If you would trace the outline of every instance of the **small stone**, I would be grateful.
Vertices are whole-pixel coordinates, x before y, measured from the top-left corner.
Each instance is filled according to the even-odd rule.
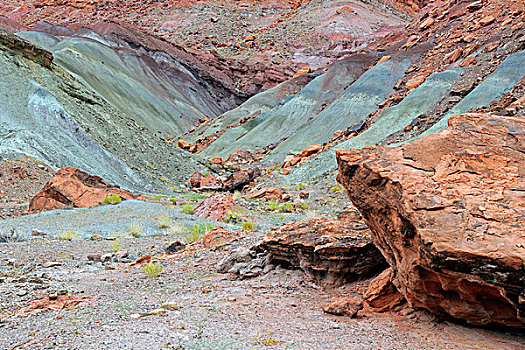
[[[162,309],[172,310],[176,310],[180,308],[179,307],[177,303],[173,302],[165,302],[159,307]]]
[[[178,241],[171,243],[166,249],[166,251],[169,253],[175,253],[184,249],[186,245],[183,243],[179,241]]]
[[[63,265],[59,262],[46,262],[41,266],[44,268],[48,268],[56,266],[58,266]]]
[[[17,290],[16,294],[19,296],[23,296],[27,295],[28,291],[27,293],[27,290],[23,289],[18,289],[20,290]]]
[[[90,254],[87,256],[88,260],[98,262],[102,261],[101,260],[102,255],[100,254]]]
[[[309,192],[303,190],[302,192],[301,190],[299,194],[300,198],[305,199],[309,198],[310,195]]]
[[[232,296],[228,296],[227,299],[229,302],[235,302],[237,300],[236,297]]]
[[[118,260],[120,260],[128,257],[129,256],[129,252],[127,250],[121,249],[115,253],[115,258]]]
[[[48,235],[46,233],[42,231],[37,229],[33,229],[32,232],[32,236],[44,236]]]
[[[111,261],[114,255],[113,253],[109,253],[102,255],[100,258],[100,260],[102,263],[109,262]]]

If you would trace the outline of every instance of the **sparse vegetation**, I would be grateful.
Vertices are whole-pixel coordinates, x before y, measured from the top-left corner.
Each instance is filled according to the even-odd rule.
[[[105,205],[109,204],[114,205],[118,204],[122,201],[122,197],[116,194],[112,194],[107,196],[106,196],[102,202],[103,205]]]
[[[279,208],[280,212],[291,212],[295,211],[295,205],[293,203],[289,202],[288,202],[280,205]]]
[[[193,205],[188,203],[183,206],[182,213],[190,215],[194,212],[196,207]]]
[[[271,199],[268,203],[268,210],[273,211],[278,211],[279,209],[279,203],[273,199]]]
[[[118,252],[121,248],[121,241],[119,239],[115,239],[117,240],[114,240],[111,248],[111,251],[114,253]]]
[[[244,230],[252,232],[255,231],[255,226],[252,222],[248,221],[244,222],[242,224],[243,231]]]
[[[169,198],[169,201],[174,205],[176,205],[176,198]]]
[[[336,186],[331,187],[330,191],[331,190],[333,192],[341,193],[343,192],[343,188],[336,185]]]
[[[303,210],[305,210],[309,209],[309,205],[307,203],[301,202],[297,204],[297,207]]]
[[[160,176],[160,180],[164,182],[169,182],[169,179],[164,176]]]
[[[151,262],[141,268],[144,274],[146,274],[148,278],[153,279],[157,277],[160,273],[162,270],[162,269],[161,265],[153,263],[151,263]]]
[[[144,228],[141,224],[137,223],[133,223],[128,226],[128,228],[129,234],[134,237],[137,238],[141,237],[144,230]]]
[[[65,240],[70,241],[78,239],[81,237],[80,234],[79,234],[71,229],[67,229],[69,230],[63,230],[58,236],[59,239],[61,240]]]
[[[240,222],[242,219],[241,214],[235,212],[230,210],[227,211],[227,216],[224,218],[225,222],[230,223],[236,224]]]
[[[157,218],[157,228],[160,229],[165,229],[169,228],[171,224],[171,220],[168,214],[164,214]]]
[[[186,226],[183,224],[174,224],[176,225],[172,225],[166,230],[166,234],[172,236],[182,237],[185,234],[186,230]]]
[[[200,239],[214,228],[216,226],[208,222],[203,221],[198,224],[193,225],[188,228],[186,235],[186,242],[188,243],[192,243]]]
[[[298,191],[306,189],[306,184],[302,183],[297,183],[295,186],[295,190]]]
[[[253,345],[273,346],[278,344],[279,342],[273,337],[273,333],[271,332],[266,332],[268,333],[258,334],[253,338],[254,340]]]

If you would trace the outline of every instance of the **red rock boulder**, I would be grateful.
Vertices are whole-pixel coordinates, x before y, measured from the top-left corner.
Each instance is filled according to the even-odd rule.
[[[223,181],[223,191],[230,191],[241,190],[251,182],[261,175],[261,170],[257,167],[249,170],[240,170],[232,174]]]
[[[230,195],[225,193],[221,194],[217,194],[211,193],[205,199],[205,200],[198,205],[193,213],[193,215],[212,220],[217,221],[223,221],[229,211],[233,210],[235,206],[234,200]]]
[[[339,166],[338,181],[346,188],[348,196],[363,215],[372,232],[374,242],[392,267],[392,282],[407,300],[411,307],[426,309],[439,316],[464,320],[473,325],[492,325],[525,328],[525,122],[524,118],[502,117],[485,114],[465,114],[451,118],[447,129],[399,147],[370,147],[360,150],[341,150],[336,153]]]
[[[260,248],[272,254],[274,263],[280,264],[286,267],[300,268],[323,285],[340,285],[347,282],[355,281],[374,274],[386,267],[385,260],[377,248],[373,244],[370,231],[358,214],[342,212],[337,219],[321,218],[302,223],[294,222],[285,225],[268,233],[261,243]]]
[[[114,194],[119,196],[123,199],[143,199],[142,195],[136,195],[127,190],[123,190],[118,186],[109,184],[97,176],[91,175],[75,168],[67,167],[58,170],[53,178],[45,185],[43,189],[32,198],[29,205],[29,213],[36,213],[46,210],[61,209],[67,206],[72,207],[91,207],[99,205],[105,197]]]

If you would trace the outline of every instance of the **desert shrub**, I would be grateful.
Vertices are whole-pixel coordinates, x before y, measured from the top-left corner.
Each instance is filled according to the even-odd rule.
[[[137,223],[133,223],[128,226],[128,228],[129,234],[134,237],[137,238],[141,237],[142,234],[144,230],[144,228],[141,224]]]
[[[153,279],[157,277],[160,273],[162,270],[162,269],[161,265],[152,263],[151,262],[146,265],[142,267],[142,272],[146,274],[148,278]]]
[[[209,232],[216,226],[208,222],[203,221],[198,224],[193,225],[189,227],[186,233],[186,239],[187,243],[191,243],[195,242],[201,238]]]
[[[227,211],[227,216],[224,218],[225,222],[234,224],[239,223],[242,219],[240,214],[230,210]]]
[[[172,236],[183,237],[187,230],[185,225],[183,224],[174,224],[176,225],[172,225],[166,230],[166,234]]]
[[[292,203],[289,202],[281,204],[279,208],[280,212],[291,212],[295,211],[295,205]]]
[[[122,200],[122,199],[119,195],[115,194],[111,194],[111,195],[106,196],[102,202],[103,205],[105,205],[109,204],[114,205],[119,204]]]
[[[81,237],[80,234],[79,234],[71,229],[67,229],[69,230],[63,230],[58,236],[59,239],[62,240],[67,240],[69,241],[78,239]]]
[[[305,210],[309,209],[309,205],[307,203],[301,202],[297,204],[298,208],[303,209],[301,210]]]
[[[342,188],[338,186],[334,186],[329,189],[333,192],[343,193],[341,192],[343,192],[343,188]]]
[[[118,252],[121,248],[121,241],[117,239],[115,241],[114,239],[111,249],[111,251],[114,253]]]
[[[182,213],[190,215],[194,212],[196,207],[193,205],[188,203],[183,206]]]
[[[249,231],[251,232],[255,231],[255,226],[252,222],[246,221],[248,222],[243,222],[242,225],[243,230]]]
[[[171,220],[168,214],[162,214],[157,220],[157,228],[160,229],[165,229],[169,228],[171,224]]]
[[[274,211],[278,211],[279,210],[279,206],[278,202],[273,199],[271,199],[268,203],[268,210]]]

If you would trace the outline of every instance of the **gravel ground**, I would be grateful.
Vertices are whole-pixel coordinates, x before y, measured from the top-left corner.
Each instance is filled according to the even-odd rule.
[[[120,252],[127,251],[130,256],[117,262],[102,263],[89,261],[86,256],[91,253],[110,253],[115,241],[99,240],[52,241],[45,238],[38,238],[23,242],[0,244],[2,254],[0,262],[0,343],[2,349],[278,349],[525,349],[525,336],[466,327],[455,324],[436,322],[422,312],[405,315],[366,316],[355,319],[333,316],[323,313],[320,304],[330,299],[330,292],[313,284],[299,271],[276,269],[266,275],[241,281],[229,274],[216,274],[215,267],[218,261],[239,246],[249,246],[255,243],[260,235],[254,234],[220,248],[205,249],[198,244],[191,245],[185,250],[172,255],[163,255],[164,250],[170,241],[167,236],[121,239]],[[14,311],[40,296],[54,293],[95,298],[70,309],[43,312],[28,316],[15,316]],[[130,263],[134,258],[150,253],[163,268],[157,278],[149,279],[140,268]],[[136,319],[133,315],[151,312],[167,302],[174,302],[172,309],[161,314],[145,316]]]

